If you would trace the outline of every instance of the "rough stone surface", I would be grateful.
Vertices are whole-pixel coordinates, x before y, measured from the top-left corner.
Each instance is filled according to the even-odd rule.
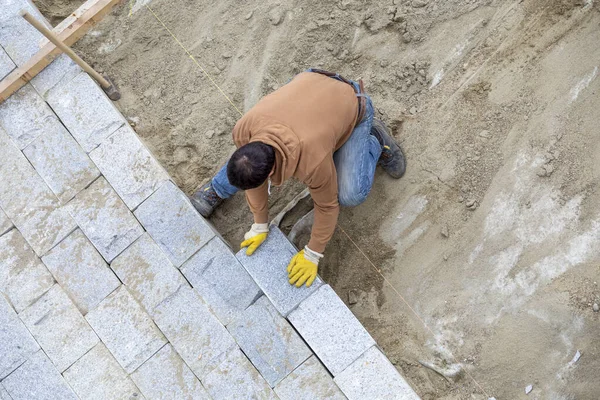
[[[124,286],[123,285],[87,314],[86,318],[92,327],[119,363],[128,373],[132,372],[147,360],[165,344],[166,340],[151,319],[131,295]]]
[[[98,338],[64,291],[58,285],[54,286],[32,305],[20,313],[20,317],[46,354],[60,372],[64,370],[92,348],[98,343]]]
[[[160,186],[169,179],[166,172],[143,144],[129,125],[125,124],[114,133],[89,155],[108,181],[113,187],[130,209],[134,209]]]
[[[77,229],[41,259],[57,281],[68,294],[83,315],[96,306],[120,285],[119,281],[101,256],[81,231]]]
[[[96,179],[101,174],[74,139],[60,123],[55,121],[60,126],[40,135],[22,151],[53,192],[63,203],[67,202]]]
[[[16,64],[20,66],[27,62],[39,49],[38,43],[44,36],[19,15],[19,10],[24,9],[37,19],[51,28],[44,17],[40,13],[30,0],[14,0],[8,1],[4,0],[0,9],[0,44]]]
[[[140,391],[110,353],[103,343],[98,343],[95,347],[77,361],[63,373],[65,379],[75,392],[81,399],[92,400],[125,400],[142,399]]]
[[[261,292],[255,282],[241,265],[225,243],[216,236],[181,267],[181,271],[205,301],[211,310],[219,319],[223,325],[227,325],[237,317],[260,296]]]
[[[292,324],[332,374],[335,376],[344,370],[364,352],[375,344],[374,340],[328,284],[324,285],[317,291],[302,303],[288,317]]]
[[[176,269],[158,246],[146,232],[111,263],[111,267],[126,286],[131,294],[136,298],[149,314],[153,315],[154,308],[169,296],[176,292],[181,285],[188,285],[181,273]]]
[[[272,400],[276,400],[277,397],[268,384],[239,349],[234,349],[220,365],[202,380],[203,383],[213,400],[251,399]]]
[[[39,346],[6,299],[0,292],[0,380],[8,375],[24,362],[31,355],[39,350]]]
[[[261,289],[281,314],[286,316],[303,300],[318,289],[322,282],[318,276],[310,288],[303,286],[299,288],[289,284],[286,269],[291,259],[297,252],[294,247],[280,230],[272,227],[267,239],[252,256],[246,256],[244,248],[237,253],[237,258],[256,282]]]
[[[312,355],[311,351],[285,319],[280,315],[267,298],[263,296],[247,309],[240,318],[233,322],[228,328],[245,354],[269,384],[272,388],[309,357]]]
[[[71,80],[81,73],[81,68],[75,64],[66,54],[60,54],[54,61],[31,80],[30,83],[42,97],[45,97],[48,91],[58,84],[64,82]]]
[[[55,367],[41,349],[34,354],[23,364],[10,375],[1,382],[13,400],[79,400],[76,396]]]
[[[60,205],[59,200],[40,177],[25,157],[12,143],[4,131],[0,127],[0,183],[0,206],[22,234],[38,255],[43,255],[76,228],[75,222]]]
[[[0,400],[12,400],[9,395],[7,391],[6,391],[0,383]]]
[[[67,208],[84,233],[107,261],[111,261],[134,241],[143,234],[143,229],[117,194],[110,186],[102,176],[95,181],[92,185],[80,193],[68,204]]]
[[[5,51],[0,47],[0,80],[1,80],[9,74],[16,66]]]
[[[73,79],[62,81],[47,93],[46,97],[49,104],[84,150],[89,153],[120,127],[127,122],[97,84],[87,74],[82,72]]]
[[[137,208],[135,214],[147,231],[177,267],[180,266],[211,239],[215,236],[214,232],[201,216],[197,212],[184,194],[172,182],[168,181]]]
[[[44,101],[30,84],[26,84],[4,102],[0,104],[0,127],[2,127],[20,149],[24,148],[36,138],[45,133],[53,133],[60,132],[60,128],[64,129],[56,116],[50,108]]]
[[[171,343],[175,349],[199,379],[203,380],[205,376],[218,366],[232,349],[237,348],[235,342],[229,333],[212,314],[199,296],[192,288],[181,287],[175,294],[168,298],[155,309],[155,322]]]
[[[415,400],[419,400],[418,396],[406,382],[387,358],[381,352],[378,348],[373,346],[343,372],[333,379],[341,389],[344,394],[351,400],[393,400],[398,399]]]
[[[164,399],[168,398],[177,399],[211,400],[203,386],[194,374],[173,349],[171,345],[167,344],[157,353],[134,372],[131,376],[144,395],[149,399]]]
[[[331,400],[342,400],[346,399],[338,387],[334,382],[331,376],[315,356],[312,356],[300,366],[291,373],[274,388],[274,391],[281,400],[312,400],[316,399]]]
[[[0,236],[9,231],[13,226],[12,222],[10,220],[6,215],[0,208]]]
[[[51,274],[40,261],[26,242],[23,237],[17,229],[13,229],[4,235],[0,237],[0,291],[6,295],[16,310],[20,312],[41,296],[52,287],[54,280]]]

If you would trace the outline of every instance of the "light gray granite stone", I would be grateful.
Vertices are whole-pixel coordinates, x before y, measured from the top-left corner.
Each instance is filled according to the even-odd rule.
[[[20,317],[46,354],[61,373],[68,367],[97,344],[99,340],[94,332],[69,298],[59,285],[55,285],[32,305],[20,313]]]
[[[272,303],[282,315],[286,316],[303,300],[312,294],[323,284],[318,276],[310,288],[303,286],[299,288],[289,284],[288,280],[287,267],[292,258],[297,252],[295,248],[278,228],[271,227],[267,240],[260,246],[252,256],[246,256],[246,249],[242,249],[237,254],[238,259]]]
[[[172,264],[163,252],[146,232],[111,263],[111,267],[120,279],[127,287],[129,291],[151,316],[153,314],[154,308],[169,296],[176,292],[179,287],[184,285],[189,287],[185,279],[181,274]]]
[[[304,301],[289,315],[288,319],[331,373],[335,376],[344,370],[364,352],[376,343],[370,335],[329,285],[324,285]]]
[[[100,87],[83,71],[72,80],[64,80],[48,91],[46,97],[47,101],[73,136],[85,151],[89,152],[95,148],[120,127],[126,123],[126,121],[110,100],[106,96]]]
[[[213,400],[257,399],[264,400],[276,400],[277,397],[268,384],[262,377],[251,363],[238,348],[234,351],[230,352],[227,358],[215,369],[202,380],[203,383]]]
[[[89,154],[91,158],[108,181],[113,187],[130,209],[134,209],[160,186],[169,179],[168,175],[137,136],[129,124],[125,124],[109,137],[98,147]]]
[[[13,400],[79,400],[76,396],[55,367],[41,349],[34,354],[23,364],[10,375],[1,382]]]
[[[75,222],[61,206],[58,199],[33,168],[25,157],[10,140],[2,128],[0,128],[0,178],[0,206],[20,231],[37,254],[41,256],[68,235],[76,226]]]
[[[119,363],[128,373],[132,372],[147,360],[166,343],[166,339],[148,315],[125,288],[122,286],[104,300],[99,306],[88,313],[86,318],[92,327]]]
[[[71,80],[81,73],[81,68],[76,64],[65,54],[60,54],[56,59],[29,82],[44,99],[48,91],[58,84]]]
[[[120,285],[119,280],[111,270],[101,256],[85,236],[78,228],[41,259],[57,281],[68,294],[83,315],[96,306]]]
[[[181,271],[205,301],[211,310],[219,319],[223,325],[227,325],[236,318],[259,297],[262,293],[254,281],[238,261],[227,245],[219,237],[215,237],[181,267]]]
[[[229,325],[228,329],[245,354],[269,384],[272,388],[313,354],[310,350],[286,320],[280,315],[264,295],[252,305],[236,320]]]
[[[211,400],[206,391],[198,379],[180,357],[173,349],[171,345],[167,344],[152,357],[136,370],[131,376],[144,395],[149,399],[176,399]]]
[[[345,400],[346,398],[334,382],[331,376],[315,356],[311,356],[310,358],[292,372],[275,387],[274,391],[281,400],[312,400],[316,399],[329,400]]]
[[[12,400],[8,393],[0,383],[0,400]]]
[[[197,251],[215,236],[214,232],[194,208],[185,195],[169,180],[137,208],[135,214],[144,227],[173,263],[178,268]]]
[[[0,292],[4,293],[17,311],[20,312],[31,304],[52,287],[54,280],[51,274],[36,256],[17,229],[14,229],[0,237]]]
[[[53,192],[63,204],[67,202],[96,179],[101,173],[73,138],[61,124],[57,122],[60,126],[40,135],[22,151]]]
[[[12,222],[4,212],[4,211],[0,209],[0,236],[9,231],[13,226]]]
[[[333,379],[350,400],[394,400],[398,399],[415,400],[419,400],[419,397],[380,350],[374,346],[369,349],[359,358],[341,373]]]
[[[126,400],[143,399],[140,391],[110,353],[104,344],[100,342],[91,350],[76,362],[63,373],[64,378],[74,391],[81,399],[92,400]]]
[[[1,80],[5,77],[12,72],[12,70],[16,68],[16,66],[5,51],[4,51],[2,47],[0,47],[0,80]]]
[[[101,177],[86,189],[78,194],[66,207],[83,232],[106,260],[111,261],[134,241],[144,233],[143,229],[117,194],[102,176]]]
[[[54,113],[30,84],[26,84],[4,102],[0,104],[0,125],[12,139],[19,149],[23,149],[35,139],[44,133],[55,134],[64,128]]]
[[[190,287],[181,287],[176,293],[169,297],[155,309],[155,322],[171,343],[175,349],[200,380],[218,366],[232,349],[237,348],[235,342],[229,333],[209,310],[197,293]]]
[[[39,346],[4,296],[0,292],[0,380],[3,379],[18,367],[25,362],[27,358],[39,350]]]
[[[39,49],[38,43],[44,36],[18,14],[22,8],[27,11],[39,21],[43,23],[49,28],[51,27],[32,2],[28,0],[3,0],[0,9],[0,44],[16,64],[20,66],[27,62]]]

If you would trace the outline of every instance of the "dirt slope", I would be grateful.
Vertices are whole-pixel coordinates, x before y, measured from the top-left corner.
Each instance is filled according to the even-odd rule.
[[[334,70],[352,78],[362,77],[382,117],[392,126],[408,157],[408,175],[395,182],[379,171],[372,194],[363,206],[342,211],[339,228],[327,251],[321,274],[345,300],[350,289],[357,293],[357,303],[350,306],[423,399],[597,399],[600,393],[599,314],[592,311],[592,303],[600,301],[600,226],[598,181],[600,170],[599,126],[600,7],[592,0],[541,0],[283,1],[245,2],[229,1],[152,0],[150,6],[243,112],[306,67],[314,66]],[[117,104],[180,186],[191,192],[210,177],[233,149],[229,132],[239,116],[155,18],[143,7],[130,16],[128,4],[118,9],[77,45],[77,49],[118,82],[124,98]],[[216,213],[213,222],[235,246],[252,220],[242,196],[235,197]],[[276,190],[270,201],[274,214],[303,187],[295,183]],[[571,362],[578,349],[582,357],[575,363]],[[526,397],[525,387],[531,384],[534,390]],[[389,284],[375,270],[379,268]]]

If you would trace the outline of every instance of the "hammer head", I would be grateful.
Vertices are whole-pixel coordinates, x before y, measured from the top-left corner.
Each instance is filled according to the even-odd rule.
[[[103,76],[110,84],[111,85],[107,88],[103,88],[103,89],[105,93],[112,101],[116,101],[120,99],[121,95],[113,81],[108,77],[108,76],[104,75]]]

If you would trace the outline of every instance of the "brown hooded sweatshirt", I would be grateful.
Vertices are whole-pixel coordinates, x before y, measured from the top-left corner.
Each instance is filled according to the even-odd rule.
[[[314,222],[308,247],[315,252],[323,253],[334,232],[339,212],[337,177],[332,154],[343,145],[352,132],[356,122],[358,111],[358,102],[353,88],[348,84],[317,73],[305,72],[296,76],[292,81],[262,99],[238,121],[233,130],[233,139],[237,147],[257,141],[270,145],[276,150],[276,159],[274,173],[271,177],[272,183],[278,186],[291,177],[295,177],[308,186],[315,208]],[[268,223],[268,181],[258,188],[246,191],[246,197],[256,223]]]

